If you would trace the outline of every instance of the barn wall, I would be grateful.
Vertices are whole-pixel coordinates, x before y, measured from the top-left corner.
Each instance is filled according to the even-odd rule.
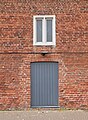
[[[59,95],[58,99],[60,107],[69,108],[79,108],[88,109],[88,44],[87,21],[87,0],[4,0],[0,0],[0,110],[26,110],[30,109],[31,96],[31,92],[30,85],[31,87],[30,70],[30,64],[31,62],[42,61],[57,61],[59,64],[59,74],[58,72],[59,78],[59,91]],[[33,16],[35,15],[55,15],[56,17],[56,47],[50,46],[37,46],[39,47],[33,46]],[[42,57],[41,52],[46,51],[50,53]]]

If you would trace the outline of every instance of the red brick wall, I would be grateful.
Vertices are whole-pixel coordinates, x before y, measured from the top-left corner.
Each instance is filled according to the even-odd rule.
[[[0,0],[0,110],[14,110],[18,109],[22,110],[26,109],[26,110],[30,108],[31,96],[31,91],[30,86],[31,82],[30,75],[30,64],[31,62],[40,61],[55,61],[59,62],[59,74],[58,72],[59,78],[59,97],[58,99],[60,107],[69,108],[81,108],[88,109],[88,36],[87,21],[88,17],[87,16],[88,12],[87,5],[88,1],[86,0]],[[43,15],[41,14],[48,15],[55,15],[56,17],[56,47],[49,47],[45,46],[39,47],[33,46],[33,15]],[[51,54],[47,54],[44,58],[41,54],[36,54],[37,51],[39,53],[43,51],[47,51]],[[30,53],[33,52],[35,53]]]

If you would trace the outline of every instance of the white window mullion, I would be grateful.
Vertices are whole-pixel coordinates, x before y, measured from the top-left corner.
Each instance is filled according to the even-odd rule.
[[[47,41],[46,38],[46,19],[44,17],[44,41],[45,45]]]
[[[42,20],[42,41],[43,43],[43,39],[44,33],[43,35],[44,30],[43,29],[44,25],[43,27],[44,17]]]
[[[45,17],[43,20],[43,31],[42,29],[43,33],[43,44],[45,44]]]
[[[56,43],[56,27],[55,22],[56,24],[55,17],[54,15],[52,23],[52,27],[53,33],[52,31],[53,37],[53,44],[55,47]]]
[[[44,45],[44,17],[43,19],[43,23],[42,26],[43,24],[42,31],[42,42]]]
[[[33,22],[33,45],[37,44],[36,43],[36,19],[34,15]]]

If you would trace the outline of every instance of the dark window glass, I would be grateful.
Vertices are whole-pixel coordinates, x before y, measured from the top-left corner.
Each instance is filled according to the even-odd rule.
[[[46,19],[46,36],[47,42],[52,42],[52,19]]]
[[[37,42],[42,42],[42,20],[41,19],[37,19],[36,22],[36,36]]]

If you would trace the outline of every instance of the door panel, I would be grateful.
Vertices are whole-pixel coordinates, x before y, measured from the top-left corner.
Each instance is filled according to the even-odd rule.
[[[31,63],[31,105],[32,107],[36,107],[37,105],[37,107],[52,106],[58,106],[58,63],[54,62],[34,62],[36,63]]]

